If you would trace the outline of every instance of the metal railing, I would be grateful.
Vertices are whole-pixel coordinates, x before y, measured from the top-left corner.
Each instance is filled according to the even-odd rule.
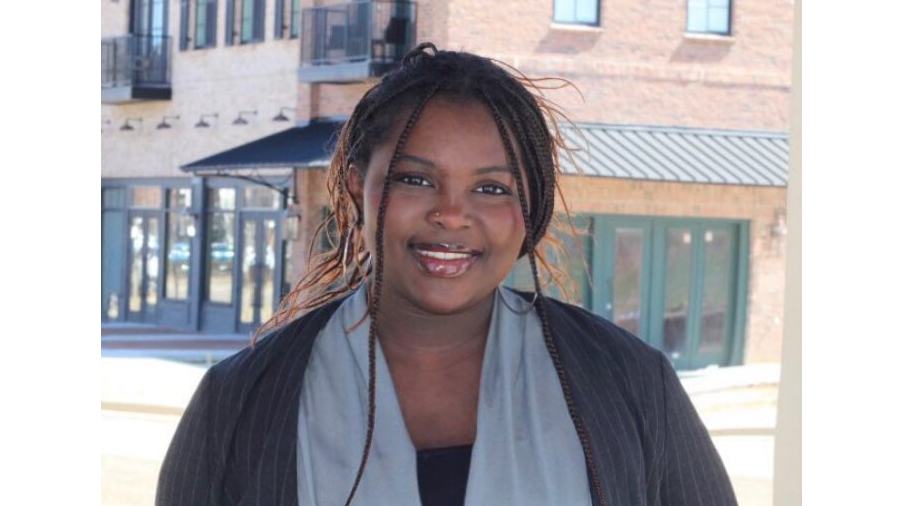
[[[413,45],[415,38],[416,6],[412,1],[390,1],[372,0],[309,8],[302,10],[301,66],[309,66],[370,61],[377,63],[397,63]]]
[[[171,37],[162,35],[136,35],[132,34],[110,38],[102,39],[102,87],[135,86],[139,85],[166,86],[170,85],[170,64],[172,56],[172,42]]]

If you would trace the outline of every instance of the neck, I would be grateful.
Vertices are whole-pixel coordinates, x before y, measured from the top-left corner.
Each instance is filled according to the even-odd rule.
[[[387,360],[400,365],[437,370],[453,366],[467,360],[482,357],[492,314],[495,292],[473,306],[453,314],[438,315],[428,313],[396,297],[383,297],[377,327],[380,342]]]

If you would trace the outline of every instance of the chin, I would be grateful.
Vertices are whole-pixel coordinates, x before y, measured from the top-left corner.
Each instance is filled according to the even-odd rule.
[[[454,286],[454,283],[419,283],[420,286],[413,286],[407,291],[406,298],[416,307],[428,313],[439,315],[445,315],[457,313],[468,309],[479,303],[492,294],[495,286],[489,288],[468,286]]]

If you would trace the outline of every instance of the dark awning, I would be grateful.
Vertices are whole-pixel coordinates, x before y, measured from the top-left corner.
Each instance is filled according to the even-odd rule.
[[[311,167],[327,166],[340,129],[345,122],[340,120],[315,120],[306,125],[293,127],[182,166],[183,171],[196,173],[203,171],[225,171],[243,169]]]

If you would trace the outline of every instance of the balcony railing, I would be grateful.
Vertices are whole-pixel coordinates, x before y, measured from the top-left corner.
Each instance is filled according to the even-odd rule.
[[[132,35],[102,39],[102,75],[101,79],[102,91],[127,88],[133,89],[124,100],[113,100],[120,101],[161,98],[169,98],[172,51],[172,41],[169,36],[159,35]]]
[[[413,46],[416,35],[416,4],[410,1],[388,1],[372,0],[303,9],[302,17],[301,58],[300,80],[311,82],[353,82],[381,75],[398,64],[407,51]]]

